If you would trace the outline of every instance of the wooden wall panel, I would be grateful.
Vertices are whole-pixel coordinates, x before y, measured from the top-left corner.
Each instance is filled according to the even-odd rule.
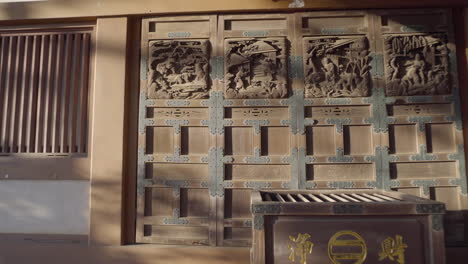
[[[380,144],[380,136],[375,106],[379,93],[375,82],[376,76],[371,65],[375,51],[373,24],[374,17],[370,12],[350,11],[348,12],[315,12],[295,14],[297,68],[300,81],[298,85],[303,95],[301,103],[304,108],[298,117],[298,123],[305,126],[305,133],[298,133],[299,146],[306,149],[305,163],[299,166],[305,166],[306,182],[302,188],[369,188],[377,185],[378,158],[379,154],[376,147]]]
[[[209,244],[224,246],[249,246],[251,241],[246,231],[252,224],[247,208],[250,189],[309,189],[362,188],[393,189],[447,202],[451,210],[464,210],[467,188],[464,160],[459,91],[455,59],[455,44],[449,9],[427,10],[390,10],[315,12],[284,14],[231,15],[187,17],[145,19],[142,46],[142,106],[140,110],[140,157],[139,190],[152,186],[179,189],[196,189],[195,204],[207,191],[210,197]],[[197,56],[200,65],[184,67],[164,57],[171,50],[175,54],[179,48]],[[196,223],[179,213],[172,224]],[[174,207],[188,211],[191,203],[180,198]],[[192,205],[199,210],[206,207],[207,200],[203,200],[204,206]],[[200,50],[209,53],[209,62]],[[205,79],[207,67],[210,71],[209,79]],[[168,169],[169,173],[159,164],[166,164]],[[191,25],[183,26],[189,20]]]
[[[401,188],[414,186],[421,188],[421,196],[430,197],[430,188],[440,186],[450,186],[458,179],[466,179],[465,172],[459,170],[460,162],[456,157],[463,145],[461,123],[457,124],[457,120],[462,121],[456,116],[460,113],[459,104],[458,76],[456,75],[455,48],[451,13],[443,10],[432,10],[425,12],[414,11],[389,11],[379,12],[379,17],[376,26],[382,33],[377,41],[379,51],[383,52],[385,75],[384,73],[387,106],[390,126],[388,137],[383,141],[389,143],[391,158],[390,164],[393,169],[391,184]],[[464,193],[464,187],[460,188],[460,196]],[[430,16],[432,19],[421,19]]]
[[[140,108],[138,162],[136,242],[174,244],[203,245],[216,245],[216,192],[212,189],[217,187],[214,181],[216,174],[216,123],[213,123],[218,113],[213,111],[212,100],[217,85],[210,77],[210,62],[216,54],[216,16],[200,16],[144,19],[142,25],[140,91]]]
[[[308,155],[323,156],[330,155],[335,153],[336,147],[335,136],[329,136],[334,134],[334,126],[307,126],[306,129],[306,137],[307,153]]]
[[[429,178],[450,178],[457,174],[457,166],[456,162],[452,162],[412,162],[392,163],[390,169],[391,174],[391,178],[396,179],[406,179]]]
[[[311,175],[309,175],[308,180],[322,181],[326,181],[329,179],[336,181],[369,180],[370,181],[374,179],[374,173],[375,169],[373,164],[365,163],[360,164],[358,163],[351,164],[317,164],[309,165],[313,168]]]
[[[417,138],[416,125],[412,124],[395,124],[389,126],[389,138],[390,144],[389,142],[390,153],[395,154],[393,153],[398,153],[402,154],[407,153],[417,153],[418,149]]]
[[[224,149],[223,158],[224,175],[219,176],[225,189],[224,194],[218,198],[218,229],[217,244],[224,246],[249,246],[251,237],[247,231],[252,224],[251,215],[247,212],[250,199],[249,191],[253,189],[266,188],[283,188],[287,186],[297,186],[297,179],[294,175],[295,137],[293,130],[295,126],[295,112],[288,103],[295,93],[293,84],[289,77],[290,71],[288,61],[295,47],[290,44],[294,41],[293,16],[285,14],[264,15],[226,15],[218,17],[218,41],[224,62],[222,90],[225,98],[223,122],[226,133],[218,135],[218,143]]]
[[[364,155],[373,153],[373,148],[374,144],[372,140],[372,127],[368,125],[361,125],[357,126],[344,126],[344,153],[347,155]]]
[[[452,235],[455,233],[464,234],[463,228],[454,219],[461,217],[460,210],[466,210],[465,202],[467,193],[463,137],[460,103],[460,87],[458,83],[455,40],[452,15],[449,10],[400,10],[376,12],[379,16],[375,28],[382,33],[377,40],[378,51],[383,53],[384,69],[383,84],[385,88],[388,119],[391,128],[389,134],[382,137],[384,146],[389,146],[391,151],[383,162],[390,165],[391,177],[389,183],[391,188],[411,190],[420,196],[446,202],[452,201],[447,205],[450,211],[446,218],[447,243],[454,244],[462,242],[465,238]]]
[[[454,127],[453,123],[431,123],[426,126],[427,132],[427,144],[429,152],[440,153],[451,153],[456,151],[455,136]]]
[[[168,154],[173,153],[174,147],[174,132],[172,127],[155,127],[148,128],[147,135],[148,136],[147,143],[148,141],[147,149],[148,153],[162,154],[166,153]]]
[[[455,211],[459,210],[460,206],[460,201],[458,198],[456,187],[433,187],[433,190],[430,190],[433,192],[434,196],[433,198],[445,203],[446,207],[447,210],[451,211]]]
[[[225,127],[225,140],[224,149],[226,155],[253,155],[253,128],[249,127]]]

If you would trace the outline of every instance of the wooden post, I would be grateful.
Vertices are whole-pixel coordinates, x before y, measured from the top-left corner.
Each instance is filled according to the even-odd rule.
[[[97,24],[96,52],[95,85],[94,102],[92,102],[92,112],[94,113],[91,154],[92,158],[91,173],[91,199],[89,244],[106,245],[121,245],[122,200],[123,157],[124,115],[126,51],[127,21],[126,17],[98,19]]]

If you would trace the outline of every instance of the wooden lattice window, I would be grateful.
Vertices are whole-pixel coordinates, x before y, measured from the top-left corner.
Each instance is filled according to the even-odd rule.
[[[0,154],[27,153],[70,154],[81,154],[87,152],[88,110],[90,62],[91,28],[67,28],[51,30],[21,30],[0,32]]]

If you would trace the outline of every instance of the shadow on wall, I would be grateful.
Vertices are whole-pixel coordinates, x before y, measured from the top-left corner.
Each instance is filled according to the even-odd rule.
[[[80,264],[84,263],[97,264],[157,264],[161,263],[196,264],[245,264],[249,263],[249,254],[247,248],[223,248],[193,247],[189,248],[162,246],[161,247],[147,246],[100,247],[80,247],[49,245],[41,245],[39,246],[27,246],[23,247],[5,246],[0,249],[0,264],[29,264],[33,261],[36,263],[61,264],[65,263],[70,264]]]
[[[0,233],[31,233],[52,234],[73,234],[78,235],[87,233],[89,224],[88,217],[89,193],[89,183],[85,181],[52,181],[46,180],[42,181],[20,180],[10,180],[0,182]]]
[[[45,1],[47,5],[49,1],[50,2],[54,2],[53,4],[58,7],[61,6],[68,10],[73,3],[78,3],[77,1],[69,0],[5,0],[5,2],[0,2],[0,12],[5,18],[4,20],[12,19],[16,19],[20,18],[24,20],[30,17],[39,17],[33,12],[37,11],[37,7],[43,5]],[[91,12],[89,15],[92,16]]]
[[[9,18],[22,17],[20,16],[28,17],[32,10],[31,6],[30,8],[31,3],[12,3],[8,2],[6,3],[1,3],[3,9],[2,13],[5,14],[7,19]]]

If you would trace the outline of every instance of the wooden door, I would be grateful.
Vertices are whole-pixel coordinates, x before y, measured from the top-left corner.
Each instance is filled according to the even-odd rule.
[[[302,187],[310,189],[323,188],[369,188],[378,187],[378,160],[381,131],[379,120],[378,105],[382,93],[378,85],[376,70],[371,64],[376,62],[376,55],[373,26],[373,15],[364,11],[354,11],[350,12],[320,12],[296,14],[296,42],[301,73],[301,87],[304,95],[302,112],[298,113],[300,128],[300,145],[305,151],[303,170],[305,183]]]
[[[392,189],[442,201],[455,213],[448,217],[457,219],[460,211],[468,207],[456,59],[450,10],[429,10],[381,10],[292,13],[149,18],[143,20],[142,42],[137,237],[138,242],[240,246],[250,246],[252,221],[249,206],[251,189],[335,189],[372,188],[388,190]],[[454,235],[461,232],[456,224],[449,227],[449,239],[461,240]]]
[[[143,20],[143,27],[141,55],[141,86],[139,138],[137,228],[137,242],[200,245],[216,245],[216,202],[214,178],[216,174],[216,168],[214,162],[216,158],[216,124],[212,122],[217,114],[210,105],[210,94],[216,93],[216,83],[209,78],[210,63],[215,53],[216,16],[199,16],[191,17],[157,18]]]
[[[222,119],[223,133],[218,134],[218,144],[222,149],[221,168],[218,180],[222,184],[218,198],[218,214],[217,243],[225,246],[250,245],[252,223],[250,209],[250,194],[252,189],[283,188],[298,188],[296,173],[297,165],[295,157],[297,151],[295,131],[296,113],[292,102],[295,92],[293,81],[289,78],[288,59],[293,50],[291,44],[294,38],[293,16],[286,14],[274,14],[270,15],[228,15],[219,17],[218,30],[218,40],[224,60],[224,77],[222,87],[223,102],[220,106],[223,114]]]

